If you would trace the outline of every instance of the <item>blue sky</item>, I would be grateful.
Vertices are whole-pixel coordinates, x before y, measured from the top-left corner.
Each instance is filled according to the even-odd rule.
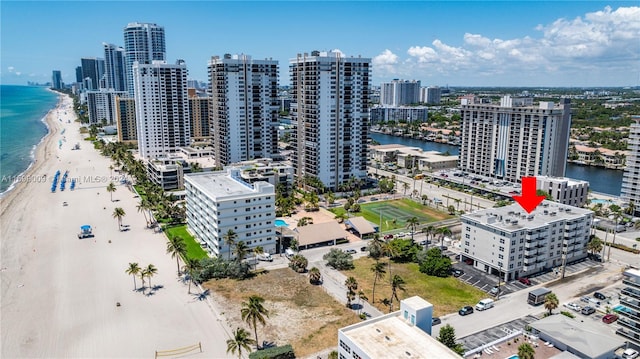
[[[123,45],[122,29],[128,22],[153,22],[165,27],[168,62],[180,58],[186,61],[191,79],[206,80],[206,63],[212,55],[244,53],[256,58],[273,58],[280,62],[280,84],[289,84],[288,63],[296,54],[316,50],[340,49],[345,54],[373,58],[373,84],[396,78],[421,80],[423,85],[478,86],[640,86],[640,3],[636,1],[496,1],[423,1],[401,2],[364,1],[351,2],[269,1],[254,2],[172,1],[70,1],[3,1],[0,7],[0,80],[2,84],[24,84],[28,81],[49,82],[52,69],[61,69],[65,83],[75,81],[74,67],[79,66],[81,57],[103,57],[101,42]]]

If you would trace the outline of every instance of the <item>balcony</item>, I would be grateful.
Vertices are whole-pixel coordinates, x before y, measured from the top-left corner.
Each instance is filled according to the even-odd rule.
[[[640,343],[640,334],[632,332],[623,329],[623,328],[619,328],[621,329],[616,330],[616,334],[624,337],[637,343]]]
[[[630,297],[621,296],[620,299],[620,303],[625,306],[630,308],[638,312],[640,312],[640,301],[634,299]]]

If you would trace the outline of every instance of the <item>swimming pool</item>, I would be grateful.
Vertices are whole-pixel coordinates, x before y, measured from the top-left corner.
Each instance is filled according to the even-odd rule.
[[[513,355],[507,358],[508,359],[519,359],[519,356],[517,355]]]
[[[275,222],[275,226],[278,227],[284,227],[282,226],[288,227],[288,225],[285,221],[280,219],[276,219]]]

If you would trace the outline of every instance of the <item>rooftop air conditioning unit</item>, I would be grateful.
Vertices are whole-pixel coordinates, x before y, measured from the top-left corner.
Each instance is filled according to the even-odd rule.
[[[552,216],[554,216],[558,213],[554,212],[550,212],[551,217]]]
[[[567,212],[570,212],[571,210],[571,208],[567,208],[569,207],[565,208],[566,213]]]
[[[507,224],[511,222],[511,219],[510,218],[506,218],[505,220],[505,224],[506,222]]]
[[[513,225],[514,225],[514,226],[518,224],[518,220],[514,220],[510,223]]]
[[[548,216],[549,212],[548,210],[544,210],[543,212],[546,216],[547,214]]]

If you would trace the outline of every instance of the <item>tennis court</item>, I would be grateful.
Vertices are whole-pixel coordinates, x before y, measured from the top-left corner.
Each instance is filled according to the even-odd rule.
[[[423,206],[407,199],[398,200],[363,204],[361,207],[361,213],[368,221],[381,225],[381,231],[383,232],[395,229],[406,228],[406,223],[408,219],[415,217],[419,220],[419,225],[444,219],[451,217],[445,214]]]

